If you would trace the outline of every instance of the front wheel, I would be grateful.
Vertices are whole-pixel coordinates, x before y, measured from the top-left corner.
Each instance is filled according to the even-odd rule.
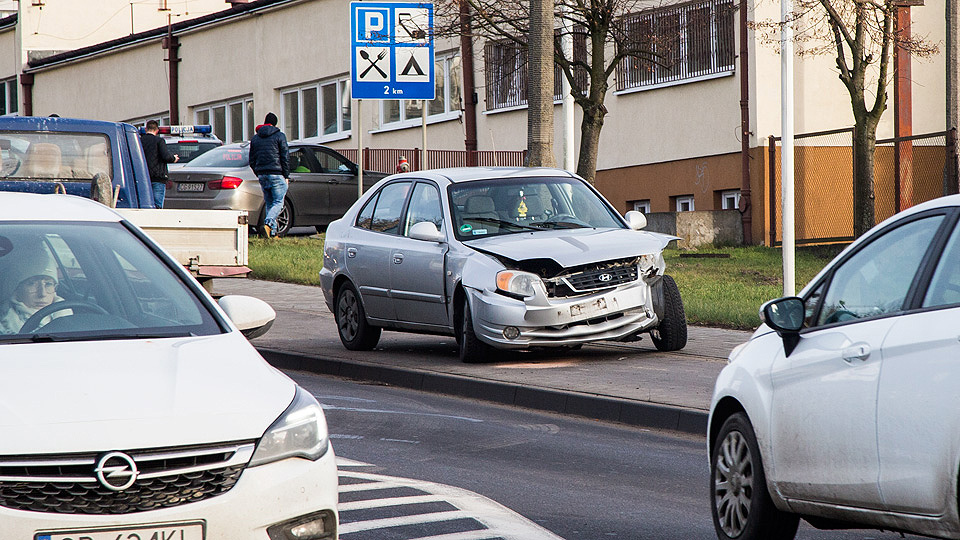
[[[652,340],[657,349],[661,351],[675,351],[684,348],[687,342],[687,327],[683,305],[678,287],[671,276],[665,275],[661,278],[662,294],[662,317],[659,325],[650,332]]]
[[[777,510],[768,493],[760,452],[753,429],[745,414],[737,412],[725,421],[715,441],[711,454],[711,471],[712,515],[717,537],[722,540],[791,540],[795,537],[799,522],[799,516]]]
[[[361,299],[353,285],[345,282],[338,291],[335,304],[335,319],[342,344],[349,350],[372,350],[379,340],[381,333],[381,328],[370,325],[367,321]]]
[[[477,337],[474,328],[471,311],[466,296],[464,296],[460,310],[461,316],[458,326],[457,338],[460,360],[465,363],[478,363],[488,361],[488,358],[492,357],[492,348]]]

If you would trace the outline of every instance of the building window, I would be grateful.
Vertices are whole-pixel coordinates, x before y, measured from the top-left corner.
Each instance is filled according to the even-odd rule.
[[[427,103],[428,122],[435,122],[459,118],[462,106],[461,100],[462,76],[460,55],[447,55],[435,57],[435,98]],[[383,129],[418,126],[422,121],[422,115],[421,100],[380,100],[381,111],[380,124]]]
[[[281,125],[284,132],[290,140],[310,140],[323,141],[344,138],[350,134],[351,98],[349,79],[337,79],[283,91],[282,96],[282,112]]]
[[[654,86],[712,75],[734,72],[734,4],[729,0],[707,0],[651,10],[628,15],[622,20],[627,45],[640,52],[640,57],[634,56],[623,59],[617,66],[617,91]]]
[[[687,195],[683,196],[672,197],[675,201],[675,212],[686,212],[695,210],[694,199],[694,195]]]
[[[13,78],[0,81],[0,116],[10,116],[17,115],[18,111],[18,107],[17,78]]]
[[[169,116],[166,112],[155,115],[143,117],[141,117],[124,121],[125,122],[131,124],[140,129],[145,128],[147,122],[151,120],[155,121],[160,125],[170,125]]]
[[[740,198],[740,189],[734,190],[725,190],[719,192],[720,204],[720,208],[724,210],[733,210],[739,208]]]
[[[527,95],[527,82],[528,72],[526,51],[513,41],[487,41],[484,52],[486,92],[486,109],[491,110],[526,106],[528,102]],[[574,30],[573,36],[574,52],[574,60],[586,63],[587,59],[587,33],[582,30]],[[562,98],[563,71],[559,66],[554,65],[554,100],[559,102]],[[588,73],[586,67],[576,65],[574,73],[578,85],[585,93],[588,89]]]
[[[253,98],[239,98],[239,99],[197,107],[194,107],[194,123],[200,125],[211,125],[213,134],[225,143],[241,142],[249,139],[253,136],[255,125],[253,114]]]
[[[632,210],[641,212],[645,214],[650,213],[650,202],[649,198],[644,200],[639,200],[629,201],[628,203],[631,207]]]

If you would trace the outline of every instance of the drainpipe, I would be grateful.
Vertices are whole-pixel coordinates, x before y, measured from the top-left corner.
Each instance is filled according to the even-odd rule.
[[[471,25],[470,7],[467,0],[460,0],[460,27],[461,57],[464,89],[463,94],[464,108],[465,144],[468,166],[477,166],[478,162],[477,150],[478,146],[476,118],[476,106],[478,101],[476,93],[474,77],[474,58]]]
[[[912,88],[911,55],[909,50],[898,44],[894,46],[894,107],[895,111],[894,134],[895,139],[913,136],[912,123]],[[895,211],[899,212],[913,205],[913,142],[897,140],[895,144]],[[911,39],[911,14],[909,4],[904,3],[897,8],[896,21],[897,32],[901,39],[907,42]]]
[[[180,46],[178,38],[172,34],[172,26],[168,21],[168,33],[163,39],[162,46],[168,53],[165,61],[168,62],[169,74],[169,112],[171,125],[176,125],[180,124],[178,93],[178,66],[180,59],[178,56],[178,51]]]
[[[34,74],[21,73],[19,77],[20,81],[22,98],[23,100],[23,116],[33,116],[33,98],[32,93],[34,82]]]
[[[741,136],[741,180],[740,205],[743,233],[743,241],[745,245],[752,245],[752,214],[750,166],[750,143],[749,74],[749,52],[747,31],[748,27],[747,6],[748,0],[739,0],[740,20],[739,31],[740,80]]]

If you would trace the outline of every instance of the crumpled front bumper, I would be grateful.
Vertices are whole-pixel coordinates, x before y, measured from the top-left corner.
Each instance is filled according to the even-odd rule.
[[[650,286],[640,278],[631,284],[590,295],[567,298],[550,298],[539,296],[521,300],[493,292],[468,289],[471,299],[470,303],[473,313],[474,331],[481,340],[498,348],[519,349],[533,347],[554,347],[574,345],[603,340],[619,340],[656,327],[659,321],[654,311]],[[508,339],[503,335],[506,327],[516,327],[520,332],[516,339]]]

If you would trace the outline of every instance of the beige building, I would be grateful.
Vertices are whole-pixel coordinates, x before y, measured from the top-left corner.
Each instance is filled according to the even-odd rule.
[[[421,146],[421,102],[365,100],[360,108],[350,94],[350,13],[348,0],[255,0],[230,4],[213,0],[170,1],[170,10],[190,8],[189,16],[171,17],[175,70],[170,70],[166,20],[140,24],[138,12],[156,10],[156,1],[134,4],[134,33],[110,22],[111,35],[87,34],[93,42],[59,53],[65,42],[48,39],[41,47],[22,31],[36,24],[36,16],[23,1],[20,16],[0,20],[0,51],[18,50],[19,54],[0,53],[0,81],[7,81],[15,112],[40,115],[55,114],[141,123],[151,118],[178,123],[210,123],[224,142],[246,140],[267,112],[276,112],[289,139],[323,143],[341,149],[357,148],[356,123],[362,122],[363,147],[408,149]],[[621,211],[634,208],[655,212],[737,208],[742,186],[740,85],[744,76],[748,85],[749,145],[753,242],[766,241],[769,231],[768,136],[780,134],[780,56],[748,29],[748,73],[740,73],[738,4],[730,0],[700,0],[656,7],[630,15],[638,25],[673,25],[674,31],[667,39],[674,64],[668,67],[627,60],[617,68],[605,104],[609,112],[601,136],[596,185]],[[465,111],[475,106],[477,147],[481,150],[523,150],[526,144],[526,109],[522,83],[508,53],[495,43],[477,43],[473,51],[475,89],[464,89],[460,40],[438,40],[436,47],[437,98],[428,104],[427,148],[463,151],[467,137]],[[849,100],[829,57],[795,59],[797,133],[847,127],[853,123]],[[913,132],[922,133],[944,130],[944,61],[942,55],[913,62]],[[914,32],[935,43],[944,41],[942,0],[930,0],[914,11]],[[757,21],[779,17],[778,4],[758,1],[748,11],[749,18]],[[878,136],[893,136],[893,113],[887,110]],[[46,0],[41,25],[57,5],[76,3],[69,0]],[[559,100],[555,120],[559,162],[561,133]]]

